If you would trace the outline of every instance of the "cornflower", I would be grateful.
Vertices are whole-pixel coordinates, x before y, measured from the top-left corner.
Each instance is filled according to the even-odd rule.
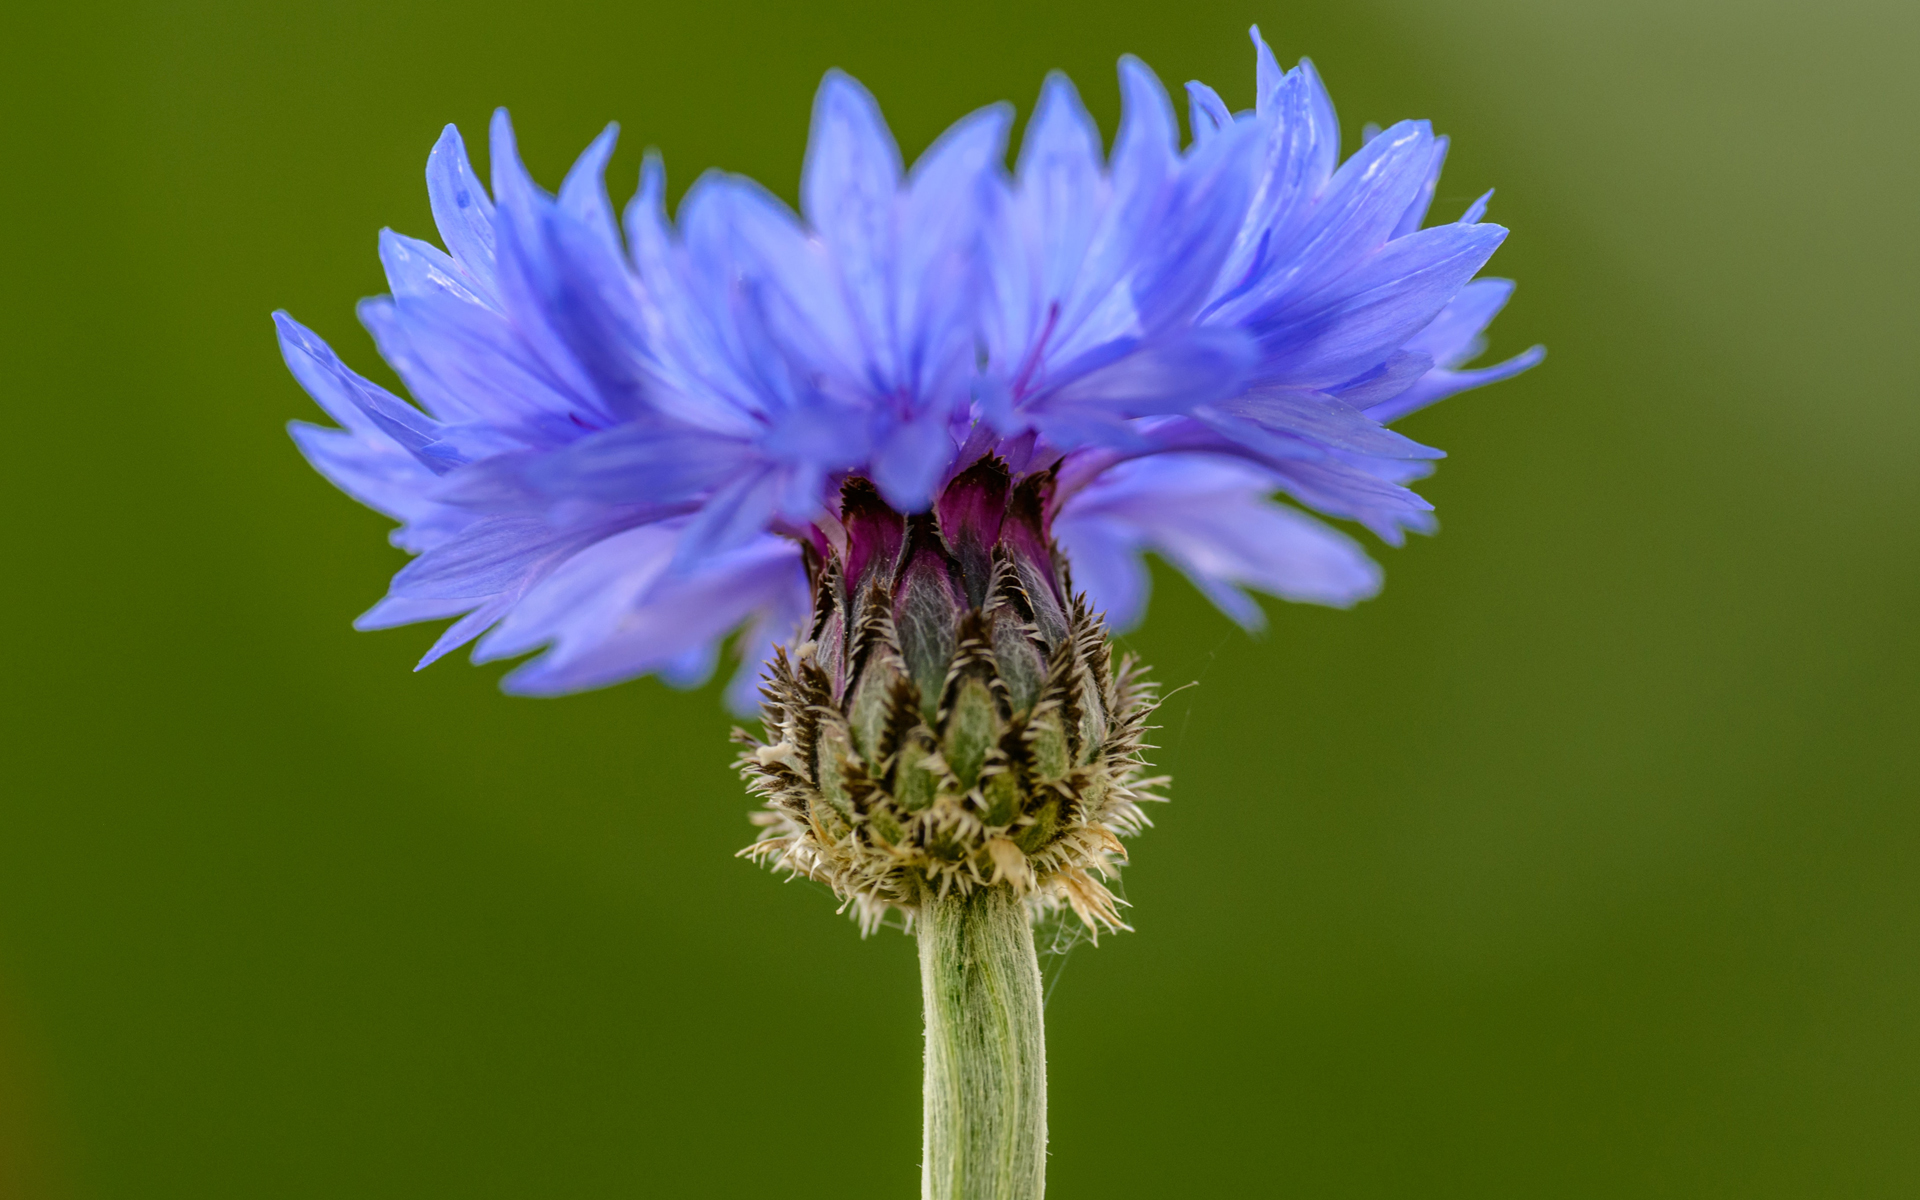
[[[1045,1182],[1045,1051],[1031,916],[1065,908],[1095,933],[1125,928],[1110,880],[1165,779],[1147,777],[1144,738],[1155,692],[1137,663],[1113,656],[1108,628],[1134,625],[1148,598],[1144,553],[1162,556],[1243,627],[1264,620],[1251,592],[1344,607],[1377,593],[1382,573],[1357,542],[1304,510],[1356,523],[1390,545],[1434,528],[1430,506],[1409,488],[1443,455],[1387,426],[1456,392],[1525,371],[1543,352],[1469,369],[1512,283],[1474,277],[1506,235],[1477,200],[1458,221],[1426,225],[1448,140],[1415,120],[1376,131],[1343,163],[1334,109],[1310,62],[1282,72],[1256,28],[1256,108],[1235,114],[1205,84],[1188,84],[1188,144],[1163,86],[1138,59],[1120,61],[1123,116],[1110,156],[1070,82],[1048,77],[1010,173],[1004,163],[1012,109],[990,105],[953,124],[908,171],[871,95],[845,74],[829,72],[816,100],[797,213],[751,180],[710,171],[668,218],[662,164],[649,154],[636,196],[618,219],[602,182],[615,130],[600,135],[550,196],[522,168],[504,110],[492,122],[490,195],[450,126],[428,158],[428,192],[444,249],[385,230],[379,243],[392,294],[362,302],[360,316],[417,404],[352,373],[315,334],[276,313],[288,366],[339,426],[292,425],[308,460],[346,493],[401,522],[392,540],[416,556],[357,624],[366,630],[455,617],[419,665],[476,640],[475,661],[533,656],[504,676],[508,692],[553,696],[652,674],[680,687],[708,679],[729,636],[743,660],[725,694],[736,710],[760,702],[762,736],[738,735],[762,834],[743,854],[828,884],[869,931],[892,914],[919,933],[927,1023],[924,1188],[927,1197],[1039,1197]]]

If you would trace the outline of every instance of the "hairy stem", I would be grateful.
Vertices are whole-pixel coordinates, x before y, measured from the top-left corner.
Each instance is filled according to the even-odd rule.
[[[923,1200],[1039,1200],[1045,1190],[1046,1092],[1041,980],[1027,910],[1009,886],[995,886],[968,896],[925,900],[919,918],[919,945],[926,1028],[924,1097]]]

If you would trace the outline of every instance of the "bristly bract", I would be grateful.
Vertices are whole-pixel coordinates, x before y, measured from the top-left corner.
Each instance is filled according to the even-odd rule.
[[[1003,461],[987,456],[953,479],[927,513],[901,515],[863,479],[846,483],[833,531],[808,555],[815,599],[804,639],[792,652],[776,650],[763,693],[764,740],[742,732],[741,773],[766,806],[756,817],[763,835],[743,853],[832,887],[868,930],[893,910],[911,919],[926,899],[1005,883],[1038,907],[1069,906],[1092,930],[1125,928],[1105,879],[1125,855],[1120,839],[1148,823],[1140,807],[1162,780],[1146,778],[1143,737],[1155,694],[1131,659],[1115,663],[1104,624],[1072,590],[1063,560],[1046,532],[1052,473],[1013,483]]]

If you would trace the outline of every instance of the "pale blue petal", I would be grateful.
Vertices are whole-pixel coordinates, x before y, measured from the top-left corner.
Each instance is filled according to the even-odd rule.
[[[778,511],[782,488],[780,473],[757,463],[753,468],[740,473],[715,491],[689,523],[678,548],[676,568],[684,570],[700,560],[735,550],[765,532],[773,515]]]
[[[932,504],[934,488],[945,472],[955,448],[952,436],[948,433],[945,420],[924,417],[915,421],[899,423],[884,435],[873,457],[872,480],[890,505],[902,512],[925,511]]]
[[[713,491],[754,461],[749,447],[737,439],[659,421],[630,422],[582,438],[561,449],[533,460],[522,473],[529,484],[550,494],[581,497],[609,504],[659,505],[689,501]]]
[[[1120,58],[1119,73],[1122,97],[1122,119],[1113,149],[1112,168],[1117,193],[1156,193],[1176,166],[1178,146],[1178,129],[1172,104],[1161,81],[1145,63],[1130,54]]]
[[[653,672],[669,687],[688,691],[700,687],[710,679],[717,664],[719,655],[718,639],[713,639],[690,647],[676,654],[664,658]]]
[[[377,631],[425,621],[442,619],[466,613],[477,607],[482,602],[470,597],[445,598],[400,597],[388,596],[353,621],[353,628],[362,631]]]
[[[728,684],[724,698],[728,709],[739,716],[750,715],[758,710],[760,684],[766,664],[777,644],[794,645],[811,608],[811,593],[804,572],[790,569],[766,582],[761,593],[764,605],[739,637],[740,666]]]
[[[982,261],[984,231],[1012,117],[1011,107],[999,105],[976,111],[947,130],[914,165],[901,217],[901,240],[895,256],[898,277],[895,362],[898,373],[891,381],[912,412],[927,411],[943,416],[957,402],[964,402],[964,377],[973,365],[975,314],[988,276]]]
[[[347,368],[323,341],[282,311],[275,314],[284,361],[309,394],[342,425],[363,435],[377,432],[385,435],[434,473],[444,473],[472,457],[450,433],[449,429]]]
[[[1383,422],[1394,421],[1455,394],[1513,377],[1539,364],[1546,355],[1545,346],[1537,345],[1497,365],[1471,370],[1434,370],[1396,398],[1367,410],[1370,417]]]
[[[1437,135],[1433,140],[1430,163],[1425,181],[1416,196],[1403,215],[1390,236],[1397,238],[1420,229],[1430,209],[1449,147],[1449,138]],[[1474,221],[1465,221],[1468,225]]]
[[[1395,225],[1424,185],[1433,139],[1426,122],[1404,121],[1383,132],[1340,167],[1297,230],[1275,236],[1266,249],[1273,262],[1258,284],[1221,311],[1252,322],[1275,321],[1274,311],[1330,284],[1352,268],[1355,261],[1385,246]]]
[[[1144,616],[1152,580],[1142,557],[1143,533],[1135,525],[1094,509],[1077,509],[1071,502],[1055,520],[1052,531],[1070,563],[1073,585],[1087,593],[1096,612],[1102,613],[1112,630],[1123,633],[1137,626]]]
[[[1409,351],[1425,353],[1441,368],[1454,368],[1472,360],[1484,350],[1482,335],[1491,322],[1510,300],[1515,287],[1512,280],[1487,277],[1468,282],[1434,320],[1407,340],[1404,347]]]
[[[415,298],[447,298],[483,307],[489,306],[473,279],[448,255],[427,243],[383,229],[380,235],[380,257],[392,292],[396,297]]]
[[[459,536],[412,560],[395,575],[391,594],[419,598],[487,598],[519,587],[567,555],[595,539],[591,533],[557,531],[541,519],[525,517],[496,517],[477,522]]]
[[[549,617],[545,623],[528,622],[511,641],[489,639],[480,652],[488,658],[511,656],[514,647],[551,646],[545,654],[515,669],[501,684],[509,692],[527,695],[552,695],[609,685],[645,673],[687,664],[697,648],[716,642],[755,614],[790,602],[796,586],[805,594],[805,579],[797,547],[783,539],[763,538],[689,576],[660,571],[641,581],[628,573],[626,547],[609,545],[604,552],[581,556],[579,576],[564,580],[565,595],[539,607]],[[567,571],[560,571],[542,588],[561,588]],[[569,597],[592,596],[588,608],[570,601]],[[644,561],[657,565],[661,553],[651,550]],[[497,635],[509,633],[504,623]]]
[[[1426,353],[1403,349],[1392,354],[1380,365],[1356,377],[1328,390],[1344,404],[1363,411],[1392,399],[1414,385],[1434,367],[1434,360]]]
[[[1324,458],[1313,460],[1274,461],[1270,464],[1282,491],[1307,506],[1328,515],[1357,521],[1390,545],[1402,545],[1405,531],[1428,533],[1438,526],[1431,516],[1432,505],[1402,485],[1338,461]]]
[[[1265,617],[1241,589],[1249,588],[1291,600],[1346,607],[1377,593],[1382,572],[1351,539],[1300,513],[1269,500],[1274,481],[1262,471],[1202,456],[1177,455],[1126,463],[1068,501],[1055,523],[1056,534],[1076,565],[1076,582],[1112,613],[1132,618],[1144,600],[1145,582],[1137,568],[1119,565],[1148,549],[1165,557],[1236,621],[1256,629]],[[1083,577],[1077,569],[1083,549],[1098,565],[1094,578]],[[1111,600],[1096,587],[1112,589]]]
[[[456,127],[448,124],[430,154],[426,174],[431,211],[445,248],[474,283],[477,291],[491,301],[495,294],[495,238],[492,201],[472,170],[465,145]]]
[[[452,421],[489,421],[502,431],[529,443],[554,440],[580,428],[568,417],[586,408],[558,382],[501,313],[440,294],[363,302],[358,312],[387,360],[428,408]]]
[[[597,234],[614,257],[618,258],[621,251],[617,224],[604,181],[606,167],[617,142],[618,124],[609,124],[576,160],[563,181],[556,198],[557,209],[562,214]]]
[[[1189,100],[1189,128],[1194,144],[1202,144],[1220,130],[1232,124],[1232,114],[1216,91],[1200,81],[1191,81],[1186,84]]]
[[[1111,416],[1127,418],[1188,411],[1229,397],[1240,389],[1255,361],[1255,346],[1238,330],[1201,328],[1184,330],[1129,349],[1122,357],[1087,371],[1047,396],[1039,412],[1056,415],[1065,409],[1097,408]]]
[[[1281,432],[1354,454],[1394,458],[1434,459],[1444,457],[1443,452],[1422,445],[1383,427],[1374,418],[1325,393],[1267,387],[1253,389],[1212,406],[1218,412],[1255,422],[1270,431]]]
[[[1259,280],[1270,277],[1284,265],[1279,258],[1281,248],[1293,245],[1298,229],[1314,209],[1338,164],[1340,137],[1332,103],[1310,61],[1303,59],[1293,71],[1282,73],[1256,27],[1250,32],[1256,48],[1258,81],[1255,119],[1267,136],[1266,149],[1248,219],[1241,230],[1221,281],[1222,295],[1240,294]]]
[[[1130,284],[1141,332],[1150,337],[1172,323],[1189,321],[1211,292],[1246,214],[1252,179],[1253,156],[1261,147],[1261,130],[1250,122],[1231,126],[1199,148],[1181,170],[1166,199],[1169,211],[1148,239]]]
[[[847,304],[863,337],[865,353],[887,379],[894,378],[892,308],[889,254],[893,246],[901,169],[900,153],[870,93],[850,77],[836,70],[828,73],[817,94],[801,186],[802,212],[833,253]]]
[[[601,642],[613,636],[622,621],[665,576],[678,546],[679,527],[654,523],[616,533],[580,550],[527,592],[521,603],[476,649],[474,660],[483,662],[521,656],[543,646],[569,640],[577,644]]]
[[[1340,279],[1338,285],[1287,309],[1275,318],[1263,342],[1262,376],[1274,382],[1300,386],[1333,386],[1381,363],[1434,319],[1502,242],[1507,232],[1502,227],[1445,225],[1397,239]]]
[[[424,494],[435,478],[433,473],[383,435],[361,437],[349,432],[295,421],[288,424],[289,433],[308,462],[337,487],[362,504],[401,522],[425,518],[435,506]]]
[[[415,666],[414,671],[421,671],[438,659],[478,637],[510,611],[519,598],[517,591],[492,597],[472,610],[444,630]]]

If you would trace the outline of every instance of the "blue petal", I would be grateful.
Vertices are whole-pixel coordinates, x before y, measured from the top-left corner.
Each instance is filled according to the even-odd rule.
[[[670,542],[663,546],[652,530],[636,530],[583,552],[536,589],[482,646],[476,658],[509,657],[547,643],[547,654],[514,670],[501,684],[509,693],[551,695],[609,685],[651,671],[685,669],[704,660],[705,648],[753,616],[783,609],[791,613],[796,592],[804,605],[807,588],[797,546],[781,539],[763,538],[690,575],[676,575],[663,569],[675,555]],[[791,636],[793,622],[778,635]]]
[[[1429,211],[1444,164],[1449,147],[1449,139],[1444,136],[1436,136],[1433,141],[1430,164],[1425,182],[1389,237],[1397,238],[1420,229]],[[1462,221],[1468,225],[1474,221]]]
[[[508,612],[519,598],[516,592],[490,598],[447,628],[436,640],[414,667],[415,671],[423,670],[433,662],[479,636],[496,623]]]
[[[1223,290],[1234,292],[1273,272],[1279,248],[1292,243],[1299,229],[1324,191],[1338,163],[1340,135],[1332,103],[1310,61],[1305,59],[1291,72],[1281,72],[1255,26],[1250,32],[1256,48],[1258,75],[1256,121],[1267,133],[1267,146],[1248,220],[1241,230],[1223,278]]]
[[[1287,599],[1345,607],[1376,594],[1382,577],[1379,569],[1351,539],[1298,512],[1268,500],[1274,481],[1263,472],[1206,456],[1174,455],[1125,464],[1068,501],[1055,521],[1055,532],[1075,565],[1075,581],[1122,622],[1136,615],[1144,599],[1145,581],[1137,566],[1137,554],[1149,549],[1166,557],[1232,618],[1251,629],[1260,627],[1265,615],[1240,588],[1248,587]],[[1084,552],[1096,566],[1091,576],[1080,570]]]
[[[1056,71],[1048,75],[1025,133],[1016,168],[1022,191],[1030,196],[1041,229],[1052,233],[1075,234],[1084,239],[1093,219],[1101,165],[1100,133],[1070,80]],[[1048,278],[1065,284],[1067,276],[1058,269],[1048,272]],[[1069,264],[1077,263],[1077,256],[1066,256]]]
[[[561,432],[567,438],[580,431],[568,415],[593,412],[593,407],[562,386],[501,313],[440,295],[364,301],[359,313],[387,360],[428,407],[452,420],[484,420],[525,440],[541,441]]]
[[[1368,410],[1368,416],[1383,422],[1393,421],[1461,392],[1510,378],[1531,368],[1543,360],[1546,354],[1545,346],[1537,345],[1497,365],[1473,370],[1434,370],[1398,397]]]
[[[1119,283],[1125,255],[1112,251],[1089,263],[1093,241],[1102,228],[1101,210],[1108,189],[1102,177],[1100,134],[1070,81],[1058,73],[1049,75],[1024,137],[1018,165],[1018,191],[1007,212],[1013,225],[998,256],[1009,275],[1004,287],[1009,327],[1004,334],[1010,372],[1039,351],[1043,338],[1058,346],[1092,302]]]
[[[1124,458],[1146,453],[1164,456],[1201,453],[1259,464],[1277,487],[1305,505],[1326,514],[1360,522],[1390,544],[1400,545],[1407,529],[1429,533],[1436,527],[1429,503],[1402,485],[1430,472],[1430,460],[1355,455],[1320,442],[1266,430],[1252,421],[1224,416],[1207,409],[1198,420],[1181,417],[1161,420],[1140,436],[1147,449],[1126,451]]]
[[[711,496],[689,524],[677,552],[676,569],[684,570],[697,561],[737,549],[765,533],[781,499],[781,479],[776,471],[763,467],[741,473]]]
[[[491,298],[496,294],[494,205],[472,170],[466,149],[457,128],[449,123],[430,154],[426,173],[431,212],[447,250],[474,282],[481,294]]]
[[[393,597],[389,596],[355,619],[352,626],[357,630],[365,631],[383,630],[420,622],[455,616],[471,610],[481,603],[470,597],[448,598]]]
[[[1060,410],[1096,407],[1111,416],[1127,418],[1186,411],[1229,397],[1240,389],[1255,360],[1253,343],[1237,329],[1189,328],[1134,347],[1125,355],[1082,374],[1046,397],[1042,411],[1052,414]]]
[[[1274,307],[1328,286],[1359,259],[1385,246],[1395,226],[1424,186],[1434,138],[1425,122],[1402,121],[1365,145],[1341,166],[1298,230],[1274,239],[1267,247],[1278,263],[1249,297],[1249,319],[1265,320]]]
[[[449,429],[347,368],[323,341],[282,311],[274,314],[284,361],[305,389],[342,425],[359,433],[383,433],[434,473],[444,473],[470,458],[457,441],[446,436]]]
[[[1233,122],[1232,114],[1218,94],[1209,86],[1198,81],[1189,81],[1186,86],[1189,98],[1189,128],[1194,144],[1202,144],[1220,130]]]
[[[623,223],[627,236],[630,254],[647,288],[671,288],[677,281],[673,264],[673,236],[667,218],[665,201],[666,175],[664,164],[657,150],[649,149],[643,159],[639,187],[623,214]]]
[[[1274,103],[1274,97],[1284,82],[1286,73],[1279,67],[1275,56],[1263,37],[1258,24],[1249,27],[1249,34],[1256,51],[1256,112],[1263,117],[1270,112]]]
[[[463,600],[475,603],[473,610],[442,634],[415,668],[420,669],[476,637],[510,612],[528,590],[579,550],[604,536],[606,531],[559,533],[536,518],[502,517],[479,521],[455,538],[421,555],[395,575],[387,600],[361,617],[369,628],[406,619],[419,619],[419,614],[435,611],[435,605],[420,602]]]
[[[535,517],[498,517],[479,521],[456,538],[412,560],[394,576],[391,594],[416,598],[487,598],[517,588],[559,559],[594,539],[590,532],[561,533]]]
[[[436,476],[417,460],[382,435],[361,437],[349,432],[295,421],[288,424],[289,433],[308,462],[334,485],[359,502],[398,521],[412,521],[427,516],[435,506],[423,494]]]
[[[1493,253],[1507,233],[1502,227],[1445,225],[1397,239],[1341,278],[1336,286],[1274,315],[1263,343],[1263,375],[1274,382],[1304,386],[1333,386],[1381,363],[1420,330],[1430,324]]]
[[[310,397],[340,425],[359,434],[381,433],[380,426],[366,413],[359,393],[362,380],[344,367],[323,340],[281,310],[273,313],[278,344],[289,369]]]
[[[1108,251],[1127,258],[1148,234],[1146,223],[1161,210],[1163,193],[1176,170],[1178,134],[1171,102],[1156,75],[1140,60],[1130,55],[1121,57],[1119,71],[1122,96],[1122,116],[1109,163],[1114,197],[1107,235]]]
[[[1261,131],[1252,122],[1232,125],[1202,146],[1183,167],[1167,201],[1167,211],[1143,247],[1145,252],[1131,282],[1135,307],[1143,333],[1149,336],[1173,322],[1189,320],[1212,290],[1245,216],[1250,195],[1252,156],[1260,148]]]
[[[476,650],[474,660],[484,662],[521,655],[548,644],[566,644],[567,649],[588,648],[613,636],[628,613],[636,609],[666,574],[678,543],[680,528],[655,523],[619,532],[586,546],[527,591],[522,600]]]
[[[1154,192],[1173,170],[1177,159],[1178,133],[1173,107],[1162,83],[1146,64],[1130,54],[1120,58],[1119,73],[1122,96],[1122,118],[1111,159],[1116,192]]]
[[[1432,369],[1434,361],[1429,355],[1418,351],[1403,350],[1390,355],[1380,366],[1328,390],[1345,405],[1364,411],[1375,405],[1382,404],[1407,390]]]
[[[1257,388],[1212,406],[1216,411],[1255,422],[1271,431],[1282,432],[1354,454],[1396,458],[1432,459],[1444,457],[1443,452],[1420,444],[1383,427],[1372,417],[1325,393],[1276,388]]]
[[[662,661],[655,671],[663,683],[672,688],[688,690],[700,687],[710,679],[717,664],[719,652],[718,640],[714,639],[693,646]]]
[[[645,342],[636,285],[617,249],[608,245],[605,236],[563,212],[533,184],[519,161],[506,115],[503,109],[495,114],[493,161],[498,224],[499,275],[503,300],[518,329],[540,360],[587,411],[580,415],[594,424],[606,424],[643,410],[645,387]]]
[[[1071,565],[1073,586],[1084,591],[1115,632],[1125,632],[1137,626],[1144,615],[1152,583],[1142,555],[1143,536],[1133,525],[1098,511],[1082,511],[1071,501],[1055,520],[1052,531]]]
[[[621,250],[617,224],[604,182],[605,169],[617,143],[618,125],[611,122],[580,155],[565,177],[557,197],[557,206],[559,211],[599,235],[612,254],[617,258]]]
[[[1100,132],[1067,77],[1055,71],[1047,76],[1020,147],[1017,189],[999,195],[989,263],[995,272],[995,305],[989,309],[987,336],[1007,372],[1016,372],[1038,350],[1037,343],[1056,331],[1061,308],[1090,275],[1082,268],[1104,196],[1104,181],[1100,175]]]
[[[894,365],[887,357],[891,292],[888,269],[901,171],[900,153],[871,95],[852,78],[837,70],[828,72],[817,94],[801,186],[802,211],[833,252],[848,298],[867,341],[866,352],[880,362],[883,372],[891,377]]]
[[[897,260],[896,375],[891,381],[914,408],[945,408],[958,399],[961,377],[971,368],[977,303],[987,276],[982,263],[982,236],[1012,117],[1009,106],[997,105],[976,111],[949,128],[915,164],[908,188]]]
[[[1156,219],[1166,212],[1167,193],[1177,169],[1177,134],[1171,104],[1157,77],[1138,59],[1125,55],[1118,65],[1124,108],[1110,163],[1110,194],[1083,259],[1084,280],[1060,316],[1061,333],[1053,344],[1061,354],[1079,354],[1110,337],[1140,332],[1129,292],[1118,289],[1157,233]]]
[[[414,330],[400,315],[397,304],[390,296],[364,298],[356,307],[356,314],[373,338],[381,356],[404,381],[413,398],[435,419],[445,422],[456,422],[505,415],[489,403],[474,404],[472,395],[444,385],[438,374],[414,348]],[[491,388],[481,394],[487,396]]]
[[[1306,506],[1326,514],[1359,522],[1387,543],[1397,546],[1404,542],[1404,531],[1430,532],[1437,526],[1431,516],[1432,505],[1402,485],[1344,463],[1323,458],[1315,460],[1274,461],[1270,464],[1283,491]]]
[[[793,402],[785,368],[789,358],[849,389],[866,383],[866,346],[821,251],[787,208],[753,181],[709,172],[694,183],[680,209],[680,225],[699,305],[714,315],[718,336],[707,352],[709,365],[722,365],[740,381],[735,399],[750,411],[767,412]]]
[[[1514,281],[1487,276],[1466,283],[1452,301],[1425,327],[1406,341],[1407,350],[1427,353],[1440,368],[1455,368],[1477,357],[1484,349],[1483,332],[1509,301],[1515,288]]]
[[[817,93],[801,187],[803,211],[814,227],[829,235],[843,233],[853,239],[867,237],[880,225],[898,187],[902,171],[900,152],[871,94],[850,76],[836,69],[827,72]]]
[[[760,426],[750,416],[768,408],[758,395],[750,356],[726,334],[733,279],[696,279],[693,259],[674,238],[664,210],[665,173],[658,156],[650,151],[642,168],[640,189],[624,213],[632,258],[641,277],[644,311],[655,336],[662,389],[653,397],[661,410],[715,430],[747,438]],[[702,222],[703,228],[718,232],[717,245],[706,250],[713,274],[725,275],[726,220]],[[715,176],[697,185],[682,213],[702,208],[700,197],[729,187],[723,177]],[[800,239],[783,209],[792,239]],[[750,363],[744,372],[736,364],[744,359]]]
[[[395,296],[408,298],[445,297],[480,307],[488,307],[488,302],[477,289],[476,285],[452,258],[428,243],[383,229],[379,239],[379,252],[391,291]]]
[[[944,419],[923,417],[914,421],[900,423],[885,434],[873,457],[871,474],[873,481],[889,504],[902,513],[925,511],[932,503],[934,489],[952,458],[955,446]]]
[[[529,464],[524,473],[529,483],[552,494],[576,496],[610,504],[669,504],[698,498],[735,475],[751,460],[747,446],[738,440],[692,428],[655,421],[631,422],[582,438]]]

